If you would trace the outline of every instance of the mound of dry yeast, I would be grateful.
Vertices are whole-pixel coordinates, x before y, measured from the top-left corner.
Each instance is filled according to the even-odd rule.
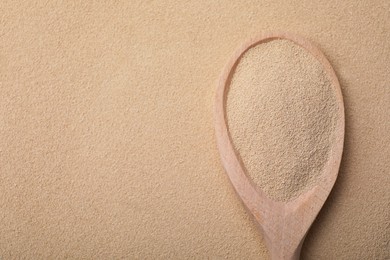
[[[281,201],[287,201],[298,196],[318,181],[323,168],[328,160],[331,144],[334,137],[334,130],[338,112],[336,98],[332,89],[331,82],[319,61],[306,50],[290,41],[286,40],[274,40],[269,42],[260,44],[251,48],[243,54],[234,72],[229,88],[226,104],[228,126],[233,143],[241,158],[248,175],[269,197]]]

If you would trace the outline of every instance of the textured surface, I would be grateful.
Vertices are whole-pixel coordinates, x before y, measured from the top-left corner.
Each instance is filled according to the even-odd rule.
[[[303,48],[287,40],[273,40],[253,47],[246,51],[235,68],[230,84],[226,103],[228,127],[232,141],[244,165],[246,172],[256,185],[262,189],[270,198],[281,201],[287,201],[295,198],[319,182],[325,164],[328,160],[331,145],[334,140],[334,132],[338,109],[334,88],[322,65],[316,58]]]
[[[303,259],[389,259],[389,142],[389,112],[390,88],[389,71],[390,49],[390,5],[389,1],[250,1],[118,1],[95,3],[91,1],[64,1],[60,4],[53,1],[4,1],[0,3],[0,252],[2,259],[90,258],[94,259],[123,258],[161,259],[174,258],[203,258],[257,259],[266,257],[265,247],[255,226],[234,192],[221,166],[215,142],[212,111],[214,93],[220,72],[236,48],[248,38],[265,30],[286,30],[299,33],[316,43],[329,59],[339,77],[345,101],[346,115],[345,149],[339,177],[329,199],[308,235],[302,251]]]

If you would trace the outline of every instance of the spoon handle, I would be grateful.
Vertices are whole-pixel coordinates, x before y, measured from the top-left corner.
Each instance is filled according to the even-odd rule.
[[[280,248],[276,248],[274,246],[271,250],[271,248],[268,248],[270,255],[271,260],[298,260],[300,259],[300,255],[303,242],[304,239],[303,238],[301,242],[299,245],[294,252],[293,252],[289,254],[285,252],[285,255],[282,255]]]

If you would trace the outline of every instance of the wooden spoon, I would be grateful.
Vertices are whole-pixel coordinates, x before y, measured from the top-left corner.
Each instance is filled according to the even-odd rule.
[[[307,232],[328,196],[337,177],[342,154],[344,138],[344,108],[341,90],[335,73],[330,64],[320,50],[302,37],[284,32],[264,34],[245,43],[235,54],[222,73],[216,95],[215,104],[215,123],[217,143],[223,165],[236,191],[259,225],[272,259],[299,259],[301,248]],[[227,91],[235,68],[244,52],[256,45],[277,39],[287,39],[304,48],[321,62],[332,83],[339,108],[339,116],[336,121],[335,140],[331,147],[329,158],[322,173],[324,180],[318,183],[311,189],[298,197],[287,202],[275,201],[271,199],[249,179],[239,158],[233,146],[227,125],[225,112]]]

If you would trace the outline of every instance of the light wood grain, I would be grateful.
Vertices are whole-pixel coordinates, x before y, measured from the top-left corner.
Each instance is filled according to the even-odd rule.
[[[307,40],[299,36],[283,32],[275,32],[273,33],[265,33],[258,37],[251,39],[239,48],[225,68],[220,78],[215,101],[215,128],[218,147],[223,165],[237,193],[254,217],[258,224],[267,245],[271,259],[299,259],[301,247],[307,232],[327,198],[334,184],[337,177],[343,149],[345,123],[343,98],[337,77],[329,62],[319,49]],[[337,118],[335,133],[335,140],[331,147],[329,158],[324,168],[319,182],[312,188],[298,197],[287,202],[275,201],[267,197],[265,193],[255,185],[245,172],[243,165],[233,146],[226,121],[226,97],[234,70],[245,51],[256,45],[271,41],[276,39],[287,39],[304,48],[321,62],[332,83],[338,104],[340,114]]]

